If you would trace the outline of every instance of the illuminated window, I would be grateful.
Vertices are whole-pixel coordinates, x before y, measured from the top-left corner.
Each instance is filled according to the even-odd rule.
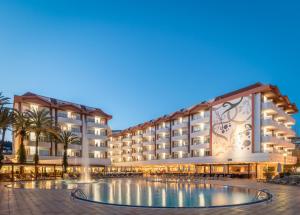
[[[95,129],[95,135],[100,135],[100,129],[96,128]]]
[[[68,111],[67,113],[67,117],[70,118],[72,118],[72,112]]]
[[[101,120],[101,118],[99,117],[95,117],[95,123],[100,124]]]
[[[95,144],[96,146],[100,146],[100,140],[95,140]]]

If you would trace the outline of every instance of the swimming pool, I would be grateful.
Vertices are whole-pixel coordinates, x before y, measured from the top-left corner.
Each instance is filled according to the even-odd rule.
[[[81,192],[72,192],[73,197],[81,200],[105,204],[139,207],[176,208],[220,207],[229,206],[251,204],[269,200],[272,196],[267,192],[257,190],[243,187],[218,185],[214,184],[187,182],[188,181],[173,182],[151,181],[141,178],[110,178],[100,180],[95,183],[83,184],[77,184],[73,181],[60,181],[44,182],[44,185],[40,182],[32,182],[31,186],[23,184],[22,186],[14,184],[13,188],[28,188],[51,189],[76,189]]]

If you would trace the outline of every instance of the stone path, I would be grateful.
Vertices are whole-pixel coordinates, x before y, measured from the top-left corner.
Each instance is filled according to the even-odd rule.
[[[30,190],[5,188],[4,183],[0,184],[0,215],[35,215],[40,214],[45,215],[56,214],[54,215],[69,214],[92,214],[117,215],[124,214],[133,215],[137,214],[150,215],[154,215],[167,214],[178,215],[182,214],[187,215],[196,215],[208,214],[212,215],[235,214],[239,215],[250,214],[259,215],[280,214],[289,215],[300,214],[300,187],[281,185],[276,185],[261,183],[249,180],[232,180],[228,181],[212,181],[213,183],[240,186],[245,186],[259,189],[268,188],[274,196],[272,202],[267,203],[263,203],[245,206],[224,208],[198,209],[166,209],[144,208],[125,207],[104,205],[85,202],[78,200],[71,200],[70,195],[71,190]]]

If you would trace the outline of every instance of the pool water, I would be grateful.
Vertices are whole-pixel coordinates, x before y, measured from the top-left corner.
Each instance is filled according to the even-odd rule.
[[[248,204],[269,198],[267,194],[263,195],[258,199],[256,197],[258,193],[257,190],[240,187],[236,187],[210,184],[182,182],[153,182],[142,179],[104,179],[98,183],[85,186],[81,188],[86,195],[89,201],[111,204],[130,206],[157,207],[212,207],[233,205]]]
[[[264,201],[270,199],[270,194],[256,190],[243,187],[228,186],[212,184],[197,183],[184,181],[178,182],[159,182],[151,181],[141,178],[109,178],[97,181],[97,183],[83,184],[78,184],[73,181],[53,181],[16,183],[11,186],[15,188],[25,188],[29,189],[33,188],[46,189],[72,189],[79,188],[84,192],[86,199],[79,195],[74,197],[84,200],[100,203],[126,206],[145,207],[168,207],[172,208],[199,207],[211,207],[228,206],[248,204]]]

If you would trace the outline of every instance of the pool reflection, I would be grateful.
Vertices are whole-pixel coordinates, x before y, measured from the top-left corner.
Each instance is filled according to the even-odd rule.
[[[87,187],[82,187],[87,194],[89,199],[95,201],[105,203],[126,205],[156,207],[202,207],[227,205],[248,203],[252,201],[256,194],[256,190],[250,190],[245,188],[221,186],[220,185],[185,183],[172,183],[152,182],[141,179],[105,179],[99,183],[87,185],[94,188],[89,190]]]
[[[123,178],[110,178],[100,180],[96,183],[86,184],[78,184],[74,181],[65,181],[61,180],[55,181],[38,181],[13,183],[9,186],[14,188],[35,189],[73,189],[78,188],[82,189],[87,196],[89,200],[103,203],[134,206],[157,207],[204,207],[243,204],[252,202],[258,191],[240,187],[234,187],[218,185],[183,182],[152,182],[141,178],[137,179]]]

